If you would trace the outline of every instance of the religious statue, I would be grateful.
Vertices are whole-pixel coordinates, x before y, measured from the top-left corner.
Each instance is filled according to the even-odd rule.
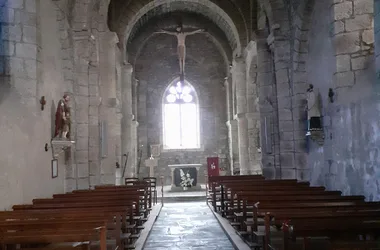
[[[186,57],[186,48],[185,44],[186,36],[195,34],[200,33],[205,31],[204,29],[200,29],[189,32],[184,32],[181,25],[176,28],[176,32],[167,31],[162,29],[159,31],[154,33],[162,33],[176,36],[177,38],[177,50],[179,58],[180,72],[180,81],[183,82],[184,80],[185,59]]]
[[[68,105],[70,98],[69,96],[65,94],[62,99],[58,102],[55,118],[55,132],[54,137],[63,138],[68,139],[70,136],[69,131],[70,133],[70,120],[71,122],[70,115],[70,109]]]
[[[307,106],[308,126],[308,130],[306,136],[311,135],[312,130],[313,131],[322,131],[321,111],[320,102],[320,97],[317,89],[314,89],[314,87],[311,83],[307,91]]]

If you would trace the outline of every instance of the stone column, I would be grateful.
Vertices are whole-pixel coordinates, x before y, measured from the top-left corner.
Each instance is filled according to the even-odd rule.
[[[374,34],[375,50],[376,66],[377,72],[376,71],[377,76],[376,81],[376,86],[380,86],[380,11],[376,11],[374,14],[374,30],[375,30]],[[375,0],[374,5],[374,9],[376,10],[380,10],[380,0]]]
[[[101,74],[100,75],[102,95],[104,99],[102,104],[103,108],[103,118],[106,119],[108,126],[107,130],[108,134],[107,139],[107,158],[103,159],[101,166],[101,178],[100,182],[103,184],[115,184],[115,175],[116,161],[122,166],[120,154],[120,144],[121,128],[117,113],[119,113],[117,109],[119,102],[117,98],[117,88],[115,70],[117,62],[118,63],[116,51],[118,50],[117,45],[118,39],[116,33],[112,32],[105,32],[102,38],[103,44],[102,49],[103,53],[101,55],[102,60],[99,69]]]
[[[226,122],[226,124],[228,129],[228,133],[229,153],[230,161],[231,167],[230,165],[231,175],[239,170],[239,157],[238,138],[238,130],[237,121],[235,120],[231,120]]]
[[[237,111],[236,117],[238,124],[239,157],[240,169],[240,174],[243,175],[249,174],[249,164],[248,141],[248,121],[246,117],[247,108],[246,91],[246,69],[245,62],[240,58],[235,58],[233,62],[232,73],[232,78],[233,82],[236,87]]]
[[[138,91],[138,85],[139,81],[138,80],[134,78],[133,80],[132,93],[132,107],[133,119],[131,129],[132,129],[131,134],[131,160],[132,166],[134,166],[136,176],[140,175],[139,174],[138,167],[138,128],[139,124],[137,120],[137,105],[138,97],[137,99],[138,94],[137,89]]]
[[[135,166],[132,165],[133,154],[131,149],[132,141],[132,107],[132,78],[133,68],[131,64],[127,63],[122,66],[122,73],[121,100],[122,104],[121,107],[122,111],[121,134],[121,142],[122,154],[128,154],[128,160],[126,169],[125,173],[125,177],[136,177],[136,171]]]
[[[249,150],[250,170],[251,174],[262,174],[261,157],[260,145],[259,141],[260,125],[260,114],[258,113],[247,113],[248,125],[248,133],[249,137],[248,138],[249,143],[248,152]]]
[[[138,168],[138,129],[139,123],[135,120],[134,119],[131,123],[131,160],[132,168],[134,169],[136,177],[137,176],[139,175]]]
[[[248,149],[249,153],[250,167],[251,174],[262,174],[261,160],[260,137],[260,116],[258,100],[259,101],[257,88],[258,90],[257,81],[257,49],[256,42],[251,42],[248,48],[247,53],[247,81],[247,114],[246,116],[248,120],[248,131],[249,139],[248,137],[249,145]]]
[[[73,117],[75,117],[76,126],[72,125],[75,135],[76,147],[75,145],[76,179],[77,182],[76,187],[78,189],[88,189],[90,185],[89,174],[89,108],[90,104],[89,95],[89,71],[91,35],[88,31],[73,31],[74,65],[74,70],[76,83],[74,86],[74,92],[75,108]]]
[[[227,76],[225,79],[224,85],[226,90],[227,110],[227,120],[229,121],[233,119],[233,110],[232,91],[232,85],[229,78]]]

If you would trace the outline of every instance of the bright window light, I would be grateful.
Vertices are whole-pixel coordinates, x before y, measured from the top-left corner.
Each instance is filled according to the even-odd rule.
[[[163,97],[163,122],[164,148],[169,149],[192,149],[200,147],[199,122],[198,102],[195,90],[190,84],[187,83],[183,84],[178,82],[169,86]]]

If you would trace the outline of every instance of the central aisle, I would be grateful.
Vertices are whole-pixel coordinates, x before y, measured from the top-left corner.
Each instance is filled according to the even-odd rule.
[[[191,202],[187,203],[166,203],[162,209],[160,214],[151,231],[145,245],[144,250],[215,250],[234,250],[234,248],[208,206],[203,202]]]

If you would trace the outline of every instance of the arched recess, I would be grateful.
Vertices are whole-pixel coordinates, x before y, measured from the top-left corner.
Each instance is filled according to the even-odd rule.
[[[127,47],[128,61],[133,65],[135,65],[136,61],[147,42],[161,34],[153,34],[157,31],[157,27],[170,30],[175,30],[175,19],[172,15],[181,15],[183,22],[182,24],[185,29],[195,29],[206,28],[207,32],[201,34],[213,43],[224,60],[226,71],[227,76],[232,59],[232,49],[229,44],[225,35],[213,22],[202,16],[197,14],[184,12],[175,12],[174,14],[159,16],[151,19],[143,26],[140,29],[133,32],[134,36],[128,41]],[[186,55],[190,57],[192,55]]]
[[[180,0],[168,1],[170,0],[162,1],[156,0],[146,3],[142,3],[135,7],[133,14],[125,15],[121,18],[113,11],[118,5],[115,0],[111,2],[109,12],[109,25],[111,29],[117,32],[120,37],[120,41],[124,43],[123,45],[127,42],[135,25],[136,25],[144,19],[150,19],[150,17],[160,14],[183,10],[197,13],[207,17],[213,21],[226,35],[230,44],[234,51],[234,55],[240,56],[242,52],[242,48],[244,45],[242,42],[241,33],[245,36],[244,40],[246,45],[248,39],[245,30],[238,30],[235,20],[226,12],[227,11],[211,1],[205,0]],[[114,25],[115,22],[121,23],[118,26]],[[243,24],[244,22],[239,14]]]

